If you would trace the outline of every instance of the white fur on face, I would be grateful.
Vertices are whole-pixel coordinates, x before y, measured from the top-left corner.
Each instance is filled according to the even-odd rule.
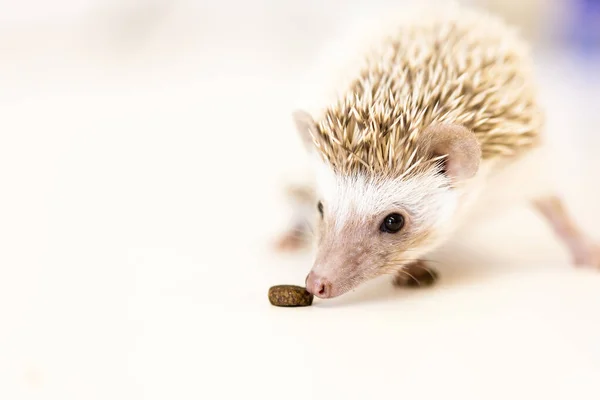
[[[317,171],[318,194],[323,203],[325,212],[332,217],[335,223],[334,230],[338,232],[344,227],[349,220],[358,218],[366,220],[371,217],[401,210],[408,212],[414,227],[420,231],[428,229],[442,229],[454,215],[458,202],[458,195],[450,189],[446,178],[433,172],[406,179],[398,179],[394,180],[367,176],[361,174],[353,176],[338,176],[325,164],[321,163]]]

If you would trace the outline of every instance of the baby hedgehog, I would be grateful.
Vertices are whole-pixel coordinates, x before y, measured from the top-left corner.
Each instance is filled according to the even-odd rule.
[[[421,260],[446,241],[457,229],[474,220],[480,211],[485,215],[525,200],[540,211],[570,250],[576,264],[598,265],[600,253],[570,218],[552,186],[547,181],[541,160],[543,117],[537,101],[529,50],[513,28],[494,16],[476,10],[454,7],[408,16],[376,41],[370,43],[367,52],[356,53],[360,58],[338,72],[349,72],[333,99],[313,112],[299,111],[294,112],[295,125],[316,164],[316,184],[311,198],[318,211],[316,260],[306,280],[307,291],[321,298],[332,298],[341,295],[368,280],[384,274],[394,274],[396,284],[430,284],[438,275]],[[283,243],[290,243],[292,229]]]

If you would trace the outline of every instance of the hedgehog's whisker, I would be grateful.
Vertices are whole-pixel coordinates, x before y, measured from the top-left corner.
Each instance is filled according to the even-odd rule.
[[[401,269],[401,270],[398,271],[398,273],[401,273],[413,279],[417,284],[417,285],[421,286],[421,284],[419,280],[411,274],[406,271]]]
[[[437,260],[427,259],[423,258],[419,258],[415,260],[412,260],[414,262],[420,261],[424,263],[428,263],[441,264],[441,262]],[[392,259],[388,261],[391,263],[395,262],[399,262],[401,263],[406,261],[410,261],[411,260],[402,259]]]
[[[420,259],[404,259],[402,260],[393,260],[385,265],[382,270],[384,274],[387,274],[396,273],[403,269],[407,266],[413,263],[415,263],[421,261]]]
[[[404,269],[413,263],[421,262],[419,267],[423,269],[433,276],[435,274],[431,268],[424,264],[426,262],[435,262],[431,260],[425,260],[420,258],[418,259],[404,259],[392,260],[382,269],[382,273],[385,274],[406,273],[406,269]]]
[[[314,229],[312,225],[313,224],[297,224],[292,227],[291,227],[286,230],[286,234],[294,234],[303,236],[312,237],[316,236]]]

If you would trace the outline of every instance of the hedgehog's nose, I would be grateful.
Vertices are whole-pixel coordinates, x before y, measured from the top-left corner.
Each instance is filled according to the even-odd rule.
[[[327,298],[331,296],[331,283],[325,278],[318,275],[311,271],[306,279],[306,287],[307,291],[316,296],[320,298]]]

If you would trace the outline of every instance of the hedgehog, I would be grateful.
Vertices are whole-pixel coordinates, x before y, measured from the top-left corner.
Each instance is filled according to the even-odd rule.
[[[454,236],[458,229],[492,213],[524,201],[537,209],[569,249],[575,264],[599,266],[600,262],[598,247],[575,223],[544,170],[543,114],[536,85],[531,50],[516,28],[496,16],[481,10],[452,5],[448,7],[407,12],[361,51],[356,47],[350,54],[353,60],[333,73],[340,78],[331,97],[310,112],[298,107],[292,114],[295,127],[314,164],[315,185],[304,191],[313,204],[317,250],[314,263],[306,278],[306,290],[320,298],[335,298],[380,275],[392,275],[394,284],[402,286],[428,286],[437,280],[439,273],[426,263],[426,257]],[[290,244],[290,232],[283,242]]]

